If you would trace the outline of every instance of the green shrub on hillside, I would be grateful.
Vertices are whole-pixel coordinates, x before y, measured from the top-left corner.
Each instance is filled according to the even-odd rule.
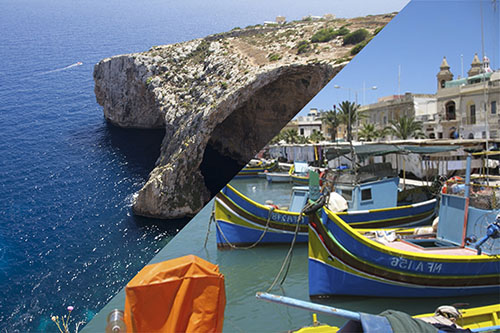
[[[269,62],[270,61],[277,61],[281,59],[283,57],[279,54],[275,53],[272,53],[268,55]]]
[[[329,41],[337,36],[335,29],[331,28],[323,28],[318,31],[312,36],[311,41],[311,42],[316,43],[321,42],[325,42]]]
[[[297,47],[297,54],[301,54],[306,53],[310,51],[311,51],[311,46],[309,42],[305,40],[303,40],[299,42],[296,47]]]
[[[370,40],[370,38],[359,43],[351,49],[350,53],[351,55],[355,55],[361,51],[367,44]]]
[[[359,29],[355,31],[344,36],[344,40],[343,44],[345,45],[350,44],[357,44],[361,42],[367,38],[369,34],[369,32],[365,29]]]
[[[324,28],[317,31],[311,38],[311,42],[316,43],[327,42],[333,39],[338,36],[342,36],[347,34],[349,33],[349,29],[348,29],[344,26],[337,30],[333,28]]]
[[[346,34],[350,33],[350,31],[347,27],[344,26],[342,27],[341,28],[337,30],[337,34],[340,36],[348,35]]]

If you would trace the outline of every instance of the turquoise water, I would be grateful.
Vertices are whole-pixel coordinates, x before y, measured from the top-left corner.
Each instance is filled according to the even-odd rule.
[[[206,249],[203,247],[206,238],[213,202],[211,202],[153,259],[152,263],[190,254],[196,255],[218,265],[225,278],[227,300],[225,311],[224,332],[282,332],[312,324],[312,316],[309,312],[255,299],[256,292],[264,292],[270,287],[289,249],[289,245],[256,247],[249,250],[217,250],[215,238],[215,224],[211,225]],[[484,295],[471,297],[419,299],[352,297],[345,296],[328,299],[314,300],[324,304],[349,310],[377,314],[389,308],[413,314],[432,312],[439,306],[444,304],[467,303],[471,306],[487,305],[498,301],[498,295]],[[269,292],[308,301],[307,244],[297,244],[294,248],[292,262],[286,279],[281,287],[277,286]],[[256,201],[262,203],[269,199],[279,204],[287,204],[290,198],[291,184],[269,184],[263,179],[239,179],[230,182],[241,192]],[[99,317],[88,327],[89,331],[99,330],[106,315],[125,300],[123,293],[118,295],[113,304],[103,310]],[[343,320],[319,314],[319,321],[338,326],[344,324]]]

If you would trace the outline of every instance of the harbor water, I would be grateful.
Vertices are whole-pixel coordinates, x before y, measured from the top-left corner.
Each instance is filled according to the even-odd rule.
[[[256,292],[268,290],[279,271],[290,245],[258,246],[249,250],[237,249],[217,249],[215,237],[216,232],[214,223],[210,224],[210,232],[208,233],[209,221],[213,206],[213,200],[183,229],[174,238],[164,249],[159,252],[150,263],[154,263],[190,254],[194,254],[219,266],[220,271],[224,274],[227,300],[225,309],[224,332],[280,332],[298,328],[312,324],[312,316],[309,312],[259,300],[255,296]],[[498,301],[498,295],[483,295],[474,297],[417,299],[340,296],[326,299],[316,299],[315,302],[349,310],[377,314],[389,308],[413,314],[433,312],[438,306],[445,304],[466,303],[472,306],[488,305]],[[308,290],[308,279],[307,244],[296,244],[293,250],[292,261],[284,283],[271,290],[272,293],[309,301]],[[251,179],[235,179],[230,183],[243,194],[260,203],[270,200],[279,205],[288,205],[290,198],[292,185],[287,183],[269,183],[260,177]],[[122,290],[95,318],[85,329],[84,332],[100,331],[105,325],[105,318],[113,309],[123,307],[124,291]],[[319,314],[319,321],[333,325],[341,326],[344,320]]]
[[[299,2],[290,7],[286,1],[260,2],[205,1],[191,0],[177,2],[153,0],[147,2],[127,0],[120,1],[2,0],[0,15],[0,228],[0,332],[59,332],[50,316],[66,314],[66,306],[73,306],[72,319],[89,321],[182,227],[187,221],[161,221],[137,217],[130,214],[133,196],[144,184],[158,157],[164,132],[117,129],[107,125],[94,93],[93,68],[101,59],[120,54],[147,51],[153,46],[180,42],[263,22],[281,14],[290,19],[298,19],[307,14],[332,12],[329,1]]]

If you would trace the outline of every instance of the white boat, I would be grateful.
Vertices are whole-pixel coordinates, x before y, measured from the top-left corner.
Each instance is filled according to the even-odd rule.
[[[264,172],[266,173],[262,173],[265,175],[267,181],[271,183],[287,183],[291,182],[291,177],[289,173],[288,172],[284,173]]]

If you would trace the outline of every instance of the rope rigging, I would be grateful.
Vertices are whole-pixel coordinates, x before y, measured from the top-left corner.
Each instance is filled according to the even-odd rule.
[[[266,292],[268,292],[274,288],[282,275],[283,276],[279,284],[281,286],[284,282],[288,274],[292,259],[294,246],[295,245],[300,226],[305,214],[307,215],[315,213],[319,209],[325,204],[326,198],[324,195],[320,195],[320,197],[315,201],[308,202],[301,210],[298,217],[290,247],[283,261],[279,271],[272,283]],[[269,209],[265,227],[258,239],[252,244],[248,246],[237,246],[229,241],[216,219],[215,216],[215,203],[211,214],[204,246],[206,248],[207,243],[210,232],[210,227],[213,221],[214,222],[218,231],[228,246],[233,249],[252,249],[260,243],[269,229],[272,214],[275,208],[270,206]]]
[[[215,218],[215,203],[213,208],[208,227],[208,230],[204,246],[206,247],[207,242],[208,238],[208,234],[210,233],[210,226],[212,222],[212,220],[215,224],[217,229],[227,244],[233,249],[250,249],[258,245],[264,237],[268,230],[271,219],[272,212],[273,212],[275,208],[273,207],[269,207],[268,216],[267,218],[265,227],[262,233],[256,242],[248,246],[237,246],[231,243],[227,238],[223,232],[222,229],[219,224]]]

